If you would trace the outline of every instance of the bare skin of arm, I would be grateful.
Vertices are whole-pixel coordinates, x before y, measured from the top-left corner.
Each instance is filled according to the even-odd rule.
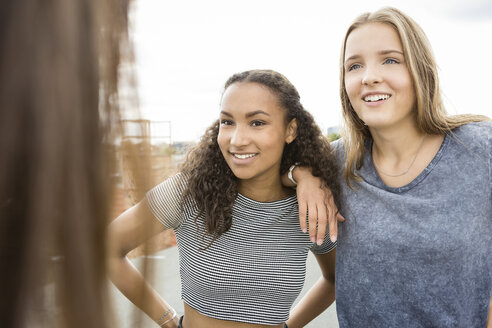
[[[488,318],[487,322],[487,326],[485,327],[490,328],[492,328],[492,296],[491,298],[489,308]]]
[[[133,303],[148,315],[152,319],[157,322],[171,307],[145,280],[144,278],[128,259],[126,256],[128,252],[140,245],[154,235],[164,230],[163,225],[155,219],[148,206],[145,200],[139,203],[122,214],[110,224],[109,229],[110,256],[109,257],[109,271],[111,279],[117,288]],[[179,317],[175,318],[162,327],[174,328],[178,327]],[[171,310],[168,315],[159,322],[159,325],[170,319],[174,315],[174,310]]]
[[[116,287],[133,303],[156,322],[172,307],[145,281],[145,279],[126,257],[127,253],[153,236],[164,230],[163,226],[153,215],[148,206],[147,202],[144,200],[121,215],[109,225],[110,251],[110,262],[109,269],[111,278]],[[185,314],[182,326],[189,328],[280,328],[284,325],[266,325],[250,324],[216,319],[203,315],[184,303]],[[178,328],[179,318],[177,317],[162,327],[171,328]],[[163,319],[160,324],[171,318],[173,310],[170,315]]]
[[[293,171],[293,178],[298,183],[296,189],[299,207],[299,220],[302,231],[306,232],[309,226],[309,234],[312,242],[322,243],[324,239],[328,225],[330,234],[330,238],[333,242],[337,240],[337,221],[344,222],[343,216],[339,213],[334,201],[333,195],[329,189],[325,187],[321,179],[313,176],[310,169],[306,167],[298,166]],[[287,173],[282,176],[282,184],[289,187],[294,187],[294,184],[287,178]],[[307,212],[309,212],[309,225],[307,219]]]
[[[287,322],[288,328],[296,328],[303,327],[328,308],[335,300],[335,270],[336,248],[328,253],[315,255],[322,272],[322,276],[294,308],[291,312],[290,318]]]

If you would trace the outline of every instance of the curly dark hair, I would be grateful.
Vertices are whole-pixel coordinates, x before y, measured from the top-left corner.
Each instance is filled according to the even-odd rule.
[[[231,84],[243,82],[258,83],[268,88],[272,93],[276,95],[281,106],[286,112],[286,124],[295,118],[298,123],[296,140],[284,146],[280,170],[280,174],[286,173],[291,165],[298,163],[303,166],[311,167],[313,176],[320,177],[328,188],[332,191],[336,205],[340,210],[340,186],[337,163],[329,142],[322,134],[311,115],[303,108],[298,91],[285,76],[272,70],[251,70],[235,74],[228,79],[224,87],[224,92]],[[219,130],[219,119],[208,128],[198,144],[188,153],[187,158],[182,167],[182,171],[188,178],[187,187],[181,198],[182,204],[191,197],[194,201],[198,209],[198,214],[195,220],[203,216],[205,220],[206,232],[215,239],[230,229],[232,222],[232,210],[237,194],[237,179],[227,164],[222,154],[217,141]]]

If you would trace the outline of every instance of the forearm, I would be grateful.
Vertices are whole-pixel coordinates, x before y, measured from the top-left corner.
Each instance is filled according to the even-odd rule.
[[[294,328],[303,327],[319,315],[333,303],[335,299],[335,287],[334,282],[327,280],[322,276],[294,308],[291,312],[289,320],[287,322],[289,328]]]
[[[148,315],[152,320],[157,321],[171,308],[169,304],[148,284],[140,273],[126,257],[115,257],[110,260],[110,265],[109,269],[111,279],[115,286],[135,305]],[[171,318],[174,313],[174,309],[163,319],[158,323],[161,324]],[[165,327],[173,327],[171,322]]]
[[[488,315],[487,326],[485,327],[489,328],[492,328],[492,296],[490,302],[489,307],[489,311]]]
[[[300,166],[296,166],[293,170],[292,173],[293,179],[297,182],[301,181],[303,178],[308,177],[312,177],[311,169],[307,167]],[[281,177],[281,181],[284,186],[289,187],[295,187],[296,185],[292,183],[290,179],[288,178],[288,174],[286,171]]]

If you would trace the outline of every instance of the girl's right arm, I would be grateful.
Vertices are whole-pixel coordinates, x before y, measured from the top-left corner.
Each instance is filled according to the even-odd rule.
[[[178,327],[179,318],[175,315],[175,311],[171,307],[149,284],[140,273],[133,265],[126,256],[129,252],[153,236],[164,230],[164,226],[155,218],[150,209],[146,199],[145,199],[123,213],[109,225],[109,269],[110,277],[115,285],[129,300],[143,311],[152,319],[160,325],[167,321],[162,327],[168,327],[173,328]]]

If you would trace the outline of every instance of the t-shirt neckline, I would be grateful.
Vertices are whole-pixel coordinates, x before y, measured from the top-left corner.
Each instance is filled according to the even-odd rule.
[[[243,195],[238,192],[236,199],[236,204],[242,206],[256,209],[261,208],[264,210],[270,209],[274,210],[280,207],[292,205],[296,203],[297,197],[295,193],[292,195],[282,199],[270,202],[262,202],[254,200]]]
[[[367,182],[377,186],[378,187],[394,193],[402,193],[407,191],[413,188],[426,178],[429,174],[439,162],[449,142],[449,135],[446,133],[438,151],[434,157],[424,170],[413,180],[409,183],[403,186],[399,187],[391,187],[387,185],[381,178],[374,165],[372,157],[372,152],[369,150],[372,149],[372,140],[366,143],[367,162],[365,162],[361,170],[362,175],[363,179]],[[371,180],[375,183],[371,183],[370,179]]]

